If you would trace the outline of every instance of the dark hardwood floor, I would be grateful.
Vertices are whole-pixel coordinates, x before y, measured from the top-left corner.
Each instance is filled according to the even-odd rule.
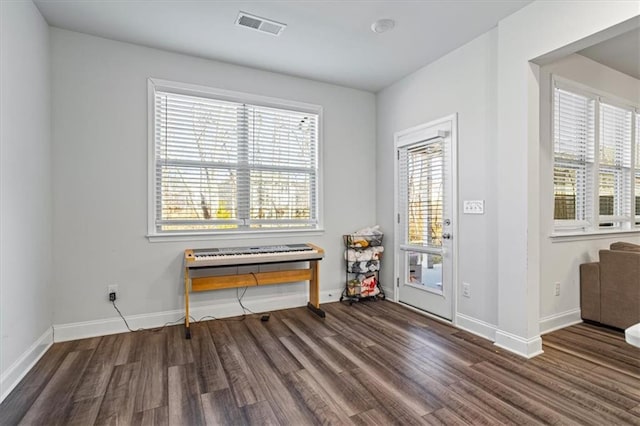
[[[377,301],[348,305],[334,303],[322,305],[328,314],[324,321],[302,308],[274,312],[266,323],[255,317],[194,323],[191,340],[185,340],[182,326],[169,327],[159,332],[136,332],[54,344],[34,368],[0,406],[0,425],[29,424],[37,425],[148,424],[168,425],[233,424],[355,424],[359,425],[416,424],[566,424],[595,425],[640,424],[640,350],[625,343],[622,332],[581,324],[543,336],[545,354],[528,361],[497,348],[490,342],[425,317],[390,302]]]

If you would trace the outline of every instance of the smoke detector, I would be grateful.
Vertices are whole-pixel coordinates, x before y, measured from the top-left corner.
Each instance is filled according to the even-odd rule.
[[[378,33],[383,33],[392,30],[395,26],[395,22],[393,19],[383,18],[384,19],[379,19],[376,21],[372,23],[371,27],[370,27],[373,32]]]
[[[235,23],[239,26],[275,36],[279,36],[286,27],[286,24],[281,23],[268,19],[249,14],[245,12],[240,11]]]

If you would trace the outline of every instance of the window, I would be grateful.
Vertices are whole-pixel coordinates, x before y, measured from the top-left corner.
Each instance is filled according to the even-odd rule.
[[[444,203],[443,195],[444,191],[444,142],[442,137],[428,143],[400,150],[400,173],[407,199],[403,201],[403,211],[406,209],[407,223],[408,244],[423,246],[433,246],[438,247],[442,246],[442,227]]]
[[[152,155],[150,176],[152,183],[150,198],[150,234],[188,234],[318,229],[319,223],[319,134],[321,107],[149,79],[151,126],[153,134],[150,140]]]
[[[554,99],[554,219],[566,221],[565,225],[587,225],[591,218],[591,198],[587,195],[593,192],[592,172],[594,163],[594,103],[592,99],[560,89],[556,87]]]
[[[592,93],[556,81],[554,87],[553,126],[554,168],[553,172],[555,229],[560,230],[631,229],[639,224],[640,212],[640,160],[638,126],[638,115],[633,109]],[[632,136],[635,132],[635,144]]]
[[[601,226],[619,226],[631,220],[631,120],[632,112],[600,101],[599,140],[599,213]]]

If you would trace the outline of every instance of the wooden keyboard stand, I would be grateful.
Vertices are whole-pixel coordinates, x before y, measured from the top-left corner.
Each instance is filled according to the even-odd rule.
[[[249,265],[296,263],[308,262],[310,267],[303,269],[293,269],[265,272],[247,273],[228,275],[216,275],[191,278],[190,269],[211,269],[234,266],[232,263],[218,266],[194,266],[193,262],[185,261],[184,277],[185,291],[185,334],[187,339],[191,339],[189,304],[189,288],[193,292],[198,292],[233,288],[262,286],[305,281],[309,281],[309,298],[307,307],[318,316],[324,318],[327,314],[320,308],[319,297],[319,261],[324,254],[323,250],[316,246],[311,245],[320,255],[320,259],[304,260],[293,260],[282,262],[278,261],[262,262],[258,259],[253,263],[243,263],[243,266]]]

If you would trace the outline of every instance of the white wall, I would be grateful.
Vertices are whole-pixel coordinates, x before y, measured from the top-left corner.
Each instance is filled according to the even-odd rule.
[[[498,330],[495,344],[526,356],[532,356],[540,352],[542,347],[539,335],[540,281],[540,185],[539,98],[538,67],[528,62],[640,15],[640,3],[635,1],[587,2],[551,2],[537,1],[501,21],[498,26],[498,168],[497,172],[499,224],[498,233]]]
[[[497,325],[497,261],[495,177],[496,66],[497,30],[480,37],[378,93],[377,127],[378,131],[377,164],[378,173],[376,183],[379,194],[388,194],[387,198],[379,195],[376,212],[378,219],[387,235],[388,244],[393,241],[394,221],[392,195],[394,191],[394,133],[454,113],[458,113],[458,209],[460,213],[457,219],[458,233],[454,236],[459,244],[458,269],[458,287],[464,282],[471,284],[471,298],[461,297],[462,291],[458,289],[458,309],[457,313],[490,325]],[[462,200],[485,200],[485,215],[462,215]],[[392,271],[388,267],[383,273],[383,283],[393,283]]]
[[[30,2],[0,2],[0,93],[0,230],[0,360],[0,399],[4,398],[13,385],[50,343],[53,306],[51,302],[52,266],[52,225],[50,119],[50,54],[48,26],[34,5]]]
[[[607,67],[577,54],[573,54],[565,58],[540,68],[540,190],[541,194],[540,213],[540,245],[541,249],[540,266],[540,309],[541,333],[580,319],[579,265],[585,262],[598,260],[598,250],[608,247],[611,242],[619,241],[640,242],[640,234],[622,234],[616,235],[574,239],[553,239],[549,237],[553,231],[553,150],[551,121],[552,89],[551,78],[554,74],[624,100],[633,104],[640,104],[640,80]],[[561,290],[559,296],[555,296],[554,287],[556,282],[560,282]]]
[[[106,296],[107,284],[119,284],[119,306],[125,315],[138,315],[183,309],[182,257],[185,248],[282,243],[283,239],[237,240],[213,238],[208,241],[149,242],[145,236],[147,228],[147,78],[151,77],[282,98],[321,105],[324,109],[324,233],[312,236],[289,238],[285,242],[312,242],[327,250],[320,269],[322,291],[338,290],[344,287],[341,234],[375,223],[375,99],[372,93],[117,42],[54,28],[51,32],[52,45],[53,134],[54,236],[56,247],[54,260],[56,297],[54,323],[58,325],[111,318],[116,315]],[[291,303],[290,295],[297,295],[298,305],[306,300],[305,284],[250,288],[245,297],[246,305],[253,310],[263,309],[267,300],[284,297],[285,305]],[[235,290],[195,294],[194,305],[232,305],[235,313],[239,313]],[[213,308],[206,314],[220,316],[226,313]],[[332,296],[335,300],[340,295],[333,291]]]
[[[538,67],[529,61],[577,42],[602,31],[640,15],[640,2],[545,2],[537,1],[499,22],[498,28],[384,90],[378,95],[378,194],[392,194],[393,132],[454,112],[459,112],[460,141],[459,146],[459,199],[487,199],[486,215],[477,217],[459,216],[459,285],[468,280],[472,286],[472,299],[459,298],[458,314],[462,314],[466,326],[480,332],[483,325],[487,335],[496,324],[495,337],[497,345],[527,357],[540,353],[542,348],[539,332],[540,309],[541,247],[539,103]],[[393,230],[393,205],[379,196],[376,216],[388,234]],[[386,282],[390,282],[390,271],[385,271]]]

